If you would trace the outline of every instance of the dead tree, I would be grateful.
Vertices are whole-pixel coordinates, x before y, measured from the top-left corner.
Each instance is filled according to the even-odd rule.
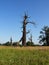
[[[32,34],[31,34],[29,39],[32,44]]]
[[[12,47],[12,36],[10,39],[10,44]]]
[[[23,22],[23,26],[22,29],[23,27],[23,32],[22,37],[19,42],[22,41],[22,45],[25,46],[26,46],[26,34],[29,32],[26,32],[26,25],[29,23],[33,24],[34,26],[35,24],[35,22],[29,22],[26,20],[29,18],[28,15],[27,16],[25,13]]]

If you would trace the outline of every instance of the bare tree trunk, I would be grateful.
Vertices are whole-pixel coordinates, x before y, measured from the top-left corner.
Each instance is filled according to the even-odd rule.
[[[10,41],[11,47],[12,45],[12,38],[11,36]]]
[[[23,33],[22,44],[24,46],[26,46],[26,20],[24,20],[23,25]]]

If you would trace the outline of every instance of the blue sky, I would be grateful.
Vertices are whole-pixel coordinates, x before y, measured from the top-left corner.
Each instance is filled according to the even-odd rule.
[[[27,35],[27,39],[29,37],[32,32],[33,37],[33,41],[36,43],[38,43],[38,39],[40,32],[41,28],[45,25],[48,25],[49,27],[49,0],[0,0],[0,43],[2,43],[10,40],[10,37],[14,38],[13,39],[13,41],[19,41],[20,37],[21,39],[22,33],[21,31],[23,30],[21,29],[22,25],[23,17],[25,12],[28,12],[28,15],[31,16],[29,20],[31,21],[35,21],[35,22],[37,25],[37,27],[32,26],[34,25],[29,25],[28,23],[27,28],[27,30],[31,29],[31,30],[30,34]]]

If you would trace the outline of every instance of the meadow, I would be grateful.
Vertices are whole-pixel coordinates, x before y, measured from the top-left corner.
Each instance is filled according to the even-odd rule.
[[[46,46],[42,46],[38,47],[40,46],[30,47],[12,47],[4,46],[0,46],[0,65],[49,65],[49,47],[48,46],[44,47]]]

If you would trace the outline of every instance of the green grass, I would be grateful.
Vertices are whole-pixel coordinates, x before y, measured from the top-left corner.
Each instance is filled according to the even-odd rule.
[[[31,46],[31,48],[28,47],[27,49],[26,47],[24,48],[20,47],[22,48],[18,48],[14,47],[16,48],[10,47],[12,48],[8,47],[1,47],[0,50],[0,65],[49,65],[49,49],[36,49],[36,46],[34,50]],[[37,46],[37,48],[38,48],[38,47]]]

